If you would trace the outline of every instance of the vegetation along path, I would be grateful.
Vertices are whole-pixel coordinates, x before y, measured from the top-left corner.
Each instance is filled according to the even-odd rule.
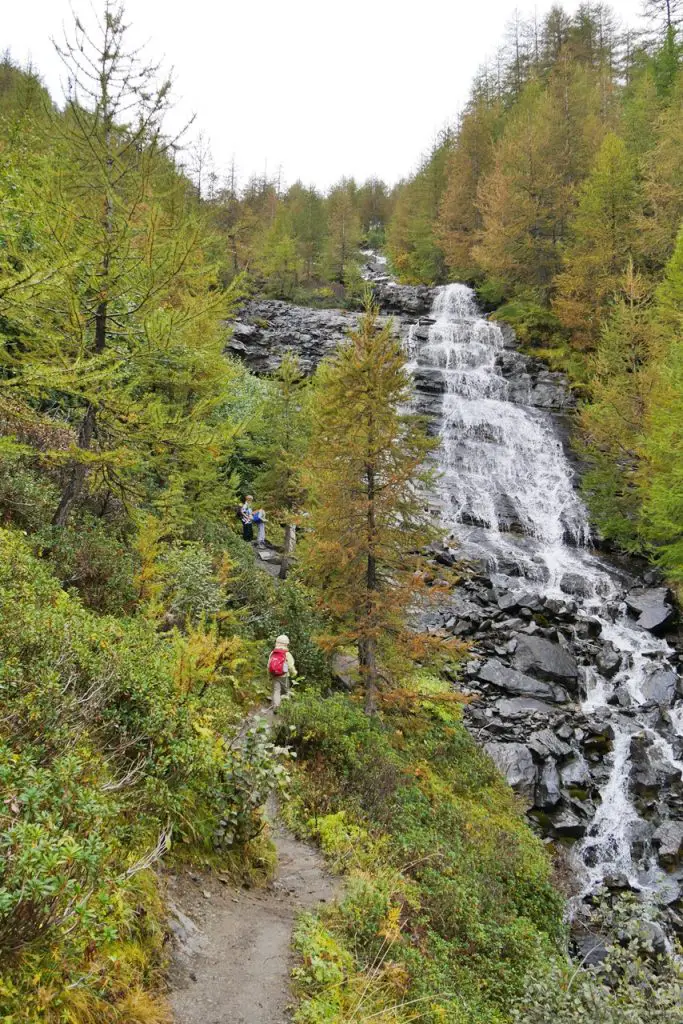
[[[176,945],[171,975],[171,1000],[176,1024],[282,1024],[289,1019],[292,929],[298,912],[334,898],[338,882],[329,875],[317,850],[296,838],[275,821],[273,835],[278,864],[275,876],[265,889],[247,890],[225,885],[213,874],[182,874],[169,882]]]

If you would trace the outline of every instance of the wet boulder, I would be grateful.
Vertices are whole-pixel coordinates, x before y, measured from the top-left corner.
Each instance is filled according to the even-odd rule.
[[[670,593],[667,588],[659,587],[642,590],[638,589],[630,592],[626,596],[626,603],[630,612],[637,617],[637,624],[648,631],[658,634],[665,632],[668,626],[672,624],[674,617],[674,608],[670,598]]]
[[[531,714],[546,716],[555,716],[557,713],[557,709],[542,701],[531,697],[515,697],[513,698],[503,698],[497,701],[495,705],[496,712],[503,718],[513,718],[526,717]]]
[[[527,672],[545,679],[558,681],[575,688],[578,677],[578,668],[576,660],[572,654],[557,644],[538,636],[532,635],[523,635],[519,637],[513,661],[515,668],[522,672]]]
[[[516,742],[490,742],[484,745],[484,749],[513,790],[526,800],[528,806],[533,806],[537,775],[537,770],[530,752],[524,744]]]
[[[591,595],[593,591],[592,583],[584,576],[578,573],[564,573],[560,580],[560,590],[564,593],[581,597],[587,597]]]
[[[561,782],[558,770],[553,761],[548,761],[541,769],[540,777],[536,787],[534,804],[538,809],[547,810],[554,808],[562,799]]]
[[[560,739],[551,729],[546,728],[533,733],[527,742],[530,749],[543,759],[550,757],[560,758],[565,757],[571,753],[571,747]]]
[[[419,366],[414,371],[413,375],[415,388],[419,391],[431,394],[443,394],[446,390],[446,381],[442,370],[436,367]]]
[[[652,837],[652,841],[657,852],[657,857],[661,865],[670,869],[678,866],[683,855],[683,821],[665,821],[656,828]]]
[[[622,662],[622,657],[612,644],[606,643],[601,649],[596,659],[596,666],[598,670],[605,678],[610,679],[618,672]]]
[[[672,668],[657,668],[648,675],[641,685],[641,693],[645,703],[667,707],[672,704],[676,693],[677,675]]]
[[[641,731],[631,737],[630,744],[631,767],[630,774],[630,784],[635,793],[642,797],[656,796],[661,798],[663,790],[681,789],[682,771],[668,759],[653,736],[646,731]]]
[[[567,691],[559,686],[545,681],[539,680],[507,666],[495,658],[491,658],[483,665],[478,674],[479,680],[490,684],[500,689],[519,695],[524,695],[555,703],[566,703],[569,699]]]
[[[586,832],[587,827],[586,822],[581,819],[573,811],[566,809],[561,809],[553,814],[550,819],[553,833],[560,838],[570,838],[574,839],[582,837]]]
[[[683,854],[683,822],[670,820],[663,823],[656,829],[653,835],[653,842],[657,852],[659,862],[669,870],[677,867]]]

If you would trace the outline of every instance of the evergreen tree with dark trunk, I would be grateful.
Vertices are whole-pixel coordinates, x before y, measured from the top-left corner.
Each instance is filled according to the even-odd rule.
[[[331,644],[353,643],[357,648],[368,713],[375,712],[382,657],[405,638],[405,611],[417,584],[411,556],[430,535],[425,492],[430,476],[423,463],[434,443],[425,434],[418,418],[405,411],[411,394],[404,354],[388,323],[381,324],[376,309],[367,302],[365,314],[345,344],[318,368],[315,385],[312,438],[307,473],[311,507],[309,539],[306,548],[306,568],[312,584],[318,588],[321,604],[338,629]]]

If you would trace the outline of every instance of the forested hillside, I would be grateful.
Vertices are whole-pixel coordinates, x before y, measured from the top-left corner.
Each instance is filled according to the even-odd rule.
[[[263,806],[276,793],[286,826],[320,848],[346,881],[337,902],[301,919],[295,938],[294,1019],[301,1024],[545,1024],[550,1016],[560,1024],[657,1024],[678,1020],[682,973],[667,944],[680,925],[679,742],[673,723],[679,653],[666,642],[676,625],[671,594],[659,587],[652,636],[634,620],[651,613],[652,590],[637,582],[628,612],[618,585],[620,630],[643,646],[612,648],[594,612],[605,594],[566,568],[593,562],[562,562],[556,594],[514,562],[510,578],[455,550],[442,538],[431,461],[445,389],[437,361],[422,368],[431,420],[414,413],[414,386],[396,324],[383,316],[362,282],[363,247],[384,248],[404,282],[467,280],[539,361],[507,347],[504,356],[519,385],[544,394],[538,408],[509,402],[508,416],[482,431],[506,464],[506,424],[536,428],[523,458],[552,449],[544,473],[586,518],[560,443],[541,416],[570,407],[563,381],[539,360],[567,371],[580,391],[586,486],[603,539],[658,558],[672,580],[683,581],[681,438],[683,266],[682,55],[675,0],[651,0],[647,34],[621,33],[606,6],[587,3],[572,17],[555,8],[541,24],[517,20],[496,63],[480,73],[462,116],[411,178],[394,187],[344,178],[326,192],[302,183],[214,176],[205,146],[169,132],[172,82],[131,43],[124,10],[109,0],[93,33],[75,16],[60,46],[68,95],[51,97],[36,70],[0,61],[0,1018],[8,1024],[169,1024],[167,877],[221,870],[220,886],[265,886],[274,869],[273,830]],[[592,826],[614,765],[615,722],[639,729],[647,715],[654,736],[634,735],[633,776],[647,820],[633,842],[658,879],[673,880],[658,905],[641,903],[623,874],[582,902],[583,919],[603,943],[597,964],[572,963],[566,916],[569,846]],[[481,387],[499,385],[491,329],[463,287],[470,312],[443,321]],[[270,704],[269,652],[282,633],[297,661],[299,686],[268,721],[254,721]],[[260,357],[259,376],[229,354],[270,330],[260,313],[278,310],[284,344]],[[617,697],[597,713],[581,708],[581,687],[602,658]],[[666,695],[636,716],[625,682],[636,649],[644,681]],[[410,288],[403,332],[417,328],[428,353],[431,293]],[[267,511],[266,548],[251,544],[243,503],[249,490]],[[526,777],[502,776],[500,748],[526,758]],[[535,570],[543,560],[533,531],[515,537]],[[472,443],[471,459],[492,507],[497,496]],[[311,319],[332,323],[331,335],[307,333]],[[304,336],[306,363],[288,349]],[[474,438],[453,414],[448,429]],[[215,961],[232,970],[229,948]]]
[[[582,4],[573,16],[556,7],[543,19],[514,18],[494,60],[482,67],[458,122],[423,161],[416,174],[398,187],[388,233],[388,251],[402,281],[433,283],[456,279],[475,283],[482,301],[516,329],[520,339],[554,367],[568,370],[584,397],[579,441],[590,465],[584,484],[600,533],[627,549],[654,554],[672,580],[683,581],[681,410],[683,406],[681,317],[683,185],[683,50],[679,3],[648,0],[644,24],[637,31],[619,24],[616,11],[601,3]]]

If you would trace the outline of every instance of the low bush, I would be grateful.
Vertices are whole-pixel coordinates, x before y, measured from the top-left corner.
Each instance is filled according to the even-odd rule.
[[[312,935],[352,958],[353,966],[335,986],[297,975],[302,1002],[297,1020],[306,1022],[372,1019],[400,1022],[419,1019],[452,1024],[496,1024],[509,1019],[509,1006],[522,995],[526,979],[551,960],[564,942],[563,902],[551,883],[551,867],[540,842],[530,832],[514,796],[458,720],[457,707],[449,702],[446,722],[434,686],[428,686],[425,700],[415,699],[412,704],[386,698],[380,719],[368,719],[352,698],[301,694],[284,709],[282,735],[288,734],[299,759],[288,813],[295,827],[316,837],[335,864],[351,873],[343,902],[300,933],[298,946],[304,966],[318,955],[311,947]]]
[[[9,1022],[134,1022],[147,1005],[145,1021],[166,1020],[163,1008],[156,1010],[146,994],[160,965],[162,913],[149,865],[173,844],[210,852],[250,841],[261,827],[259,808],[269,790],[280,784],[284,772],[277,748],[258,729],[228,744],[223,736],[238,714],[230,687],[178,688],[178,646],[174,635],[160,636],[151,622],[95,614],[63,589],[20,534],[5,530],[0,531],[0,902],[0,1018]]]

